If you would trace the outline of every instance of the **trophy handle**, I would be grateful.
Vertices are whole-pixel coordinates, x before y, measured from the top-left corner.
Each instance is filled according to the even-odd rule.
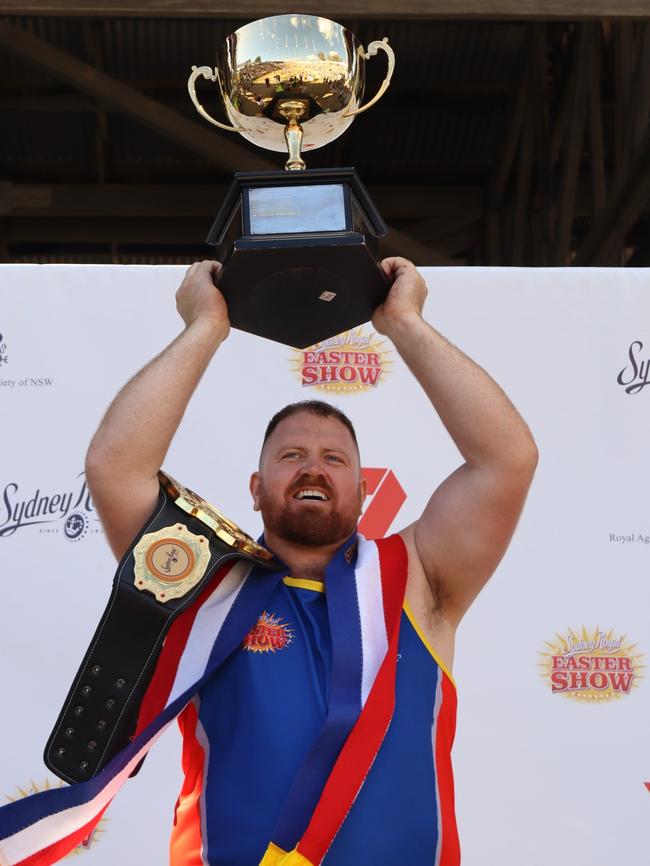
[[[366,104],[353,111],[347,112],[342,117],[353,117],[365,111],[371,107],[383,96],[389,85],[394,71],[395,63],[395,57],[393,49],[388,43],[388,38],[384,36],[384,39],[371,42],[368,46],[368,51],[365,52],[363,46],[359,46],[358,52],[361,57],[367,60],[376,55],[378,50],[381,49],[386,52],[388,61],[388,67],[386,76],[375,96]]]
[[[197,78],[202,77],[213,82],[218,81],[218,70],[207,66],[196,67],[192,65],[192,71],[188,79],[188,91],[194,105],[200,115],[210,123],[224,130],[238,132],[242,128],[227,125],[215,120],[202,106],[197,96],[195,83]]]

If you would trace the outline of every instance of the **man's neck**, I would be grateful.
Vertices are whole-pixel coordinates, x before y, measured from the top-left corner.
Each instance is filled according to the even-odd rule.
[[[332,557],[345,539],[338,541],[331,545],[315,547],[296,544],[281,538],[271,532],[265,531],[265,542],[272,551],[287,565],[289,572],[293,577],[320,581],[324,580],[326,568]]]

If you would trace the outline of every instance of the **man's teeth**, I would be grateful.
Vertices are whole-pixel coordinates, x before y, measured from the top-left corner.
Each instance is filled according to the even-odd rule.
[[[319,490],[313,489],[305,489],[299,491],[294,497],[301,500],[306,499],[314,499],[322,501],[329,501],[329,497],[323,492]]]

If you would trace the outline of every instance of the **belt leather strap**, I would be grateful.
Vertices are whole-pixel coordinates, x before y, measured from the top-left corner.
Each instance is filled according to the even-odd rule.
[[[160,473],[161,489],[155,510],[117,567],[111,596],[79,669],[45,748],[44,759],[48,769],[69,783],[86,781],[96,775],[129,741],[135,731],[140,706],[154,670],[166,634],[175,618],[189,606],[226,562],[235,558],[244,558],[268,568],[277,569],[278,564],[270,553],[258,545],[210,505],[166,475]]]

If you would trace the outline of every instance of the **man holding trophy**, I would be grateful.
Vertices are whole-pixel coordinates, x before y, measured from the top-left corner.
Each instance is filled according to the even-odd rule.
[[[426,285],[410,262],[397,257],[382,263],[393,287],[372,318],[374,329],[390,338],[428,396],[466,461],[433,494],[420,519],[397,534],[405,554],[397,568],[406,568],[394,712],[386,736],[325,857],[325,864],[459,863],[449,751],[453,737],[455,703],[451,673],[455,627],[502,557],[520,514],[536,462],[536,449],[527,427],[510,402],[489,376],[421,319]],[[365,492],[356,440],[337,412],[299,404],[285,410],[263,445],[259,466],[251,478],[251,495],[265,525],[264,542],[284,563],[288,574],[266,609],[294,624],[292,644],[276,655],[305,654],[310,661],[297,672],[287,667],[285,681],[267,668],[261,685],[245,644],[183,715],[185,784],[178,804],[172,844],[172,863],[248,864],[285,862],[271,857],[294,848],[300,836],[282,838],[283,803],[292,796],[292,783],[328,715],[328,691],[333,662],[328,628],[326,570],[337,550],[353,539]],[[117,396],[98,431],[88,454],[87,477],[113,551],[120,558],[154,507],[158,493],[157,473],[199,377],[230,330],[226,303],[217,288],[220,266],[202,261],[190,268],[176,296],[185,331]],[[266,720],[268,700],[283,706],[279,717]],[[261,766],[273,786],[252,784]],[[261,718],[278,729],[261,730]],[[310,858],[286,860],[290,863],[318,862]]]
[[[384,40],[366,53],[349,31],[326,19],[289,14],[252,23],[228,38],[218,68],[200,67],[190,77],[190,94],[201,113],[216,124],[199,103],[194,84],[199,76],[217,81],[233,128],[260,145],[289,152],[288,171],[238,176],[210,234],[222,262],[195,262],[175,295],[184,331],[121,390],[107,412],[88,450],[85,475],[112,550],[120,561],[111,598],[46,748],[46,764],[71,786],[34,797],[44,808],[16,803],[0,811],[0,863],[55,863],[93,828],[121,784],[137,770],[158,733],[178,716],[183,734],[184,783],[176,807],[170,854],[173,866],[395,866],[459,866],[451,758],[457,697],[451,673],[456,627],[506,552],[538,461],[535,444],[525,423],[496,382],[421,317],[427,287],[412,263],[401,257],[380,260],[378,242],[384,226],[352,169],[305,171],[300,149],[320,146],[342,132],[361,109],[363,61],[383,47],[389,58],[389,73],[373,103],[388,86],[394,60]],[[419,519],[393,536],[370,543],[356,533],[366,491],[354,428],[340,410],[318,401],[291,404],[271,418],[250,484],[253,507],[261,513],[265,534],[258,545],[207,503],[160,471],[167,451],[199,380],[233,325],[295,346],[309,345],[371,318],[375,330],[389,338],[423,389],[464,461],[434,492]]]

